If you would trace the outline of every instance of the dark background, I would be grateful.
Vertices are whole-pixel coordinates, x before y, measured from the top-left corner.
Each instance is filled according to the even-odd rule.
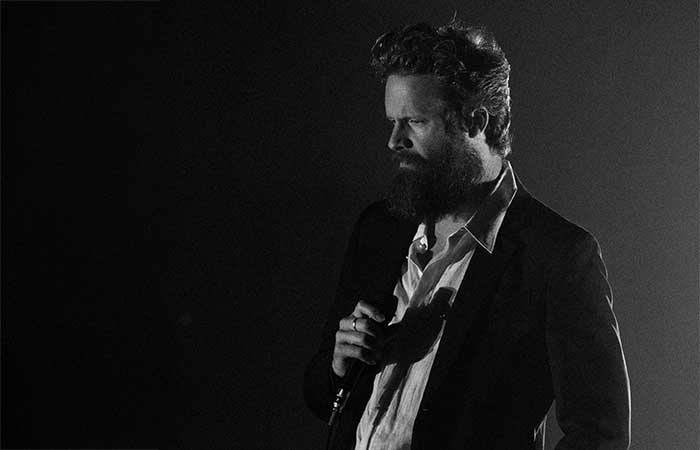
[[[2,3],[2,447],[7,448],[196,448],[321,449],[326,428],[304,408],[300,385],[304,364],[315,349],[332,295],[349,229],[360,210],[384,191],[391,166],[385,145],[389,131],[384,118],[383,89],[366,66],[373,39],[388,29],[419,21],[444,24],[456,10],[460,18],[490,27],[511,61],[514,128],[513,166],[532,194],[598,236],[609,272],[632,387],[632,449],[690,450],[699,448],[698,153],[698,4],[692,1],[582,2],[429,1],[341,2],[332,6],[304,0],[277,7],[266,1],[222,6],[198,2]],[[552,448],[559,431],[550,417],[547,448]]]

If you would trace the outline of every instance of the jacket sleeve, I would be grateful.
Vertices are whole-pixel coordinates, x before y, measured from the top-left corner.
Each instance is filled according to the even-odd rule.
[[[546,340],[556,402],[556,417],[564,435],[555,448],[557,450],[625,450],[629,448],[630,436],[630,394],[629,381],[617,321],[612,308],[612,295],[598,243],[590,234],[583,232],[575,242],[554,264],[549,272],[547,292],[547,325]]]
[[[335,335],[341,318],[350,314],[353,310],[357,301],[354,289],[353,277],[357,260],[359,225],[359,220],[353,229],[345,255],[342,267],[334,303],[331,308],[322,333],[321,343],[318,350],[307,365],[304,376],[304,397],[307,405],[316,416],[325,421],[330,415],[332,402],[340,380],[332,370],[332,358],[335,341]]]

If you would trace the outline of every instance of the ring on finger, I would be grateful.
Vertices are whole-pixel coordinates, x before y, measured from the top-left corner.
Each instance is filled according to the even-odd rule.
[[[358,331],[356,327],[357,319],[358,318],[354,318],[352,322],[352,326],[353,330],[357,332]]]

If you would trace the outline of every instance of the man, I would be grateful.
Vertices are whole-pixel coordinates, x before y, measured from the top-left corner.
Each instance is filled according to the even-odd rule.
[[[347,250],[336,297],[318,350],[305,373],[305,396],[309,406],[321,419],[328,420],[335,394],[354,360],[367,364],[339,420],[335,449],[543,449],[546,413],[556,398],[556,417],[565,434],[556,449],[628,449],[630,436],[629,383],[605,268],[597,242],[587,231],[564,219],[528,194],[507,158],[511,149],[509,63],[495,40],[483,29],[454,23],[435,29],[423,23],[380,36],[372,51],[372,64],[385,83],[385,107],[392,129],[388,144],[400,167],[388,199],[369,206],[357,221]],[[399,299],[394,317],[384,317],[374,300],[393,294]],[[386,330],[379,324],[392,323]]]

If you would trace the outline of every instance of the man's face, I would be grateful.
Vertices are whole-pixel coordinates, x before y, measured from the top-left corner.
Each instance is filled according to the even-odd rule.
[[[445,115],[445,103],[442,99],[439,81],[431,75],[390,75],[386,82],[385,97],[386,114],[393,126],[388,145],[399,165],[399,171],[392,185],[390,200],[392,209],[403,216],[419,220],[434,220],[449,213],[454,213],[459,206],[469,202],[474,187],[481,177],[483,170],[479,154],[470,144],[469,139],[464,133],[458,132],[456,123],[448,125]]]

